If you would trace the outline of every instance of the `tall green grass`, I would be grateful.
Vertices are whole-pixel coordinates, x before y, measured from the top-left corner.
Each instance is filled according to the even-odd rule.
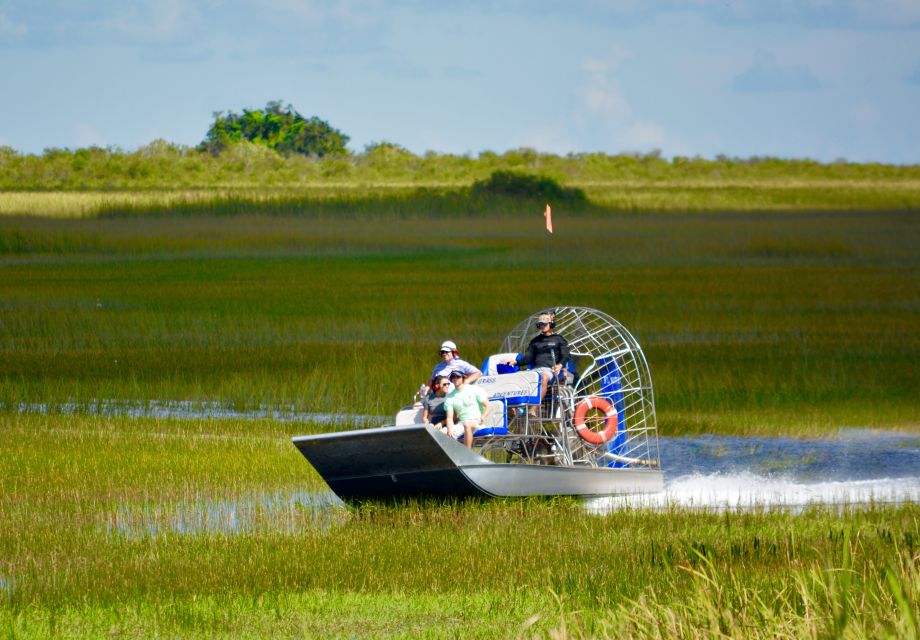
[[[0,191],[0,216],[36,216],[62,218],[186,215],[240,216],[256,211],[269,215],[348,218],[384,215],[396,217],[506,216],[542,209],[546,198],[488,197],[470,190],[468,185],[433,180],[422,184],[322,182],[314,184],[255,187],[163,188],[152,190]],[[708,212],[891,209],[920,209],[920,180],[880,181],[816,180],[755,181],[715,180],[565,182],[569,187],[584,190],[588,200],[569,205],[549,199],[558,208],[567,208],[583,214],[604,215],[619,212]]]
[[[912,211],[632,214],[555,209],[556,234],[548,238],[539,212],[444,210],[432,217],[411,191],[357,190],[351,208],[309,208],[340,193],[310,195],[298,209],[285,194],[197,201],[84,201],[69,195],[93,212],[82,219],[0,216],[0,402],[14,407],[0,412],[0,627],[7,637],[407,637],[916,637],[920,594],[920,512],[917,505],[811,508],[798,515],[764,509],[738,513],[627,510],[597,518],[572,500],[370,506],[356,510],[322,506],[325,485],[289,442],[291,434],[328,430],[332,425],[222,420],[165,420],[55,413],[54,404],[160,400],[218,401],[245,407],[268,404],[310,411],[391,414],[409,398],[437,360],[437,344],[449,337],[477,364],[521,318],[550,304],[588,305],[610,313],[635,333],[649,358],[663,433],[826,433],[842,426],[918,428],[920,350],[920,218]],[[20,402],[50,403],[49,414],[18,413]]]
[[[346,219],[273,216],[124,218],[64,221],[11,217],[0,222],[0,238],[19,237],[0,262],[0,398],[3,402],[120,399],[216,400],[243,406],[284,403],[302,410],[389,414],[408,400],[436,361],[435,346],[448,337],[460,342],[462,355],[477,363],[498,348],[504,335],[522,318],[549,304],[579,304],[607,311],[634,332],[649,357],[663,432],[820,432],[845,426],[916,428],[920,410],[916,361],[920,349],[917,246],[920,220],[911,212],[668,215],[573,217],[559,211],[556,234],[547,238],[539,215],[425,220],[379,217]],[[387,375],[371,375],[382,364]]]
[[[539,500],[319,508],[284,497],[321,489],[321,481],[287,439],[293,433],[313,430],[314,426],[228,421],[180,421],[2,413],[0,427],[5,456],[0,457],[0,625],[10,637],[194,636],[453,637],[571,636],[575,637],[750,636],[908,637],[916,632],[920,590],[920,510],[916,505],[810,508],[800,514],[763,510],[717,513],[675,509],[659,512],[630,509],[602,517],[587,514],[575,500]]]

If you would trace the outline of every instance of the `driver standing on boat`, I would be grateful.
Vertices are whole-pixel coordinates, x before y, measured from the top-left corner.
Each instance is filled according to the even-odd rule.
[[[449,378],[453,371],[459,371],[464,374],[467,383],[471,383],[482,376],[482,372],[474,366],[459,357],[457,346],[453,341],[448,340],[443,342],[440,348],[440,356],[442,359],[434,368],[431,380],[428,386],[431,387],[434,381],[440,376]]]
[[[446,412],[446,423],[445,430],[448,436],[456,438],[464,434],[464,443],[468,448],[472,448],[473,442],[473,433],[482,426],[491,409],[487,394],[481,389],[467,382],[464,374],[460,371],[453,371],[450,375],[450,380],[456,388],[447,395],[445,402]],[[455,419],[459,420],[459,424],[455,423]]]
[[[509,360],[504,364],[515,365],[527,365],[530,370],[538,372],[541,376],[542,380],[539,397],[541,401],[548,385],[553,378],[559,374],[570,355],[567,340],[562,336],[554,332],[555,322],[555,315],[549,311],[539,314],[535,327],[540,331],[529,343],[526,351],[514,360]]]

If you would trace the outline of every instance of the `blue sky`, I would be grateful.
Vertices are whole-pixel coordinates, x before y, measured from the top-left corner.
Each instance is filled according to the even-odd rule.
[[[35,154],[47,147],[118,146],[129,151],[159,138],[192,146],[202,139],[215,111],[260,107],[279,98],[307,116],[318,115],[351,137],[350,147],[358,152],[369,142],[389,140],[416,152],[473,153],[528,147],[559,153],[600,151],[613,153],[659,149],[666,155],[762,155],[902,163],[920,163],[920,0],[741,0],[503,1],[213,0],[0,0],[0,144]]]

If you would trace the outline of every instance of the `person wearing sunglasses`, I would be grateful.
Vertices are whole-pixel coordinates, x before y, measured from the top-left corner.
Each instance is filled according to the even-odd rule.
[[[446,409],[444,405],[449,386],[449,381],[447,377],[442,376],[438,376],[433,380],[431,392],[422,399],[423,412],[422,417],[424,423],[429,424],[436,428],[441,429],[446,420]]]
[[[473,445],[473,433],[481,427],[491,410],[487,394],[482,389],[470,384],[461,371],[456,370],[451,372],[450,379],[455,388],[447,395],[444,405],[446,409],[446,423],[443,430],[451,437],[456,438],[463,434],[465,445],[471,449]]]
[[[431,387],[434,381],[439,375],[448,378],[453,371],[459,371],[463,373],[467,383],[471,383],[482,376],[482,372],[474,366],[459,357],[457,346],[453,341],[448,340],[443,342],[440,348],[439,353],[441,360],[434,368],[431,379],[428,386]]]
[[[539,397],[541,402],[547,387],[551,380],[560,373],[570,355],[568,343],[564,337],[554,332],[555,322],[555,315],[549,311],[539,314],[536,324],[539,333],[530,341],[524,353],[518,355],[516,359],[505,362],[510,365],[527,366],[530,370],[538,372],[541,376],[542,380]]]

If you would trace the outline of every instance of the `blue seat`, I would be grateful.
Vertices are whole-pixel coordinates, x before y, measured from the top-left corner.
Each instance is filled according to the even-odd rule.
[[[505,360],[511,359],[519,354],[512,353],[504,353],[500,354],[494,354],[487,357],[483,362],[481,370],[485,376],[513,373],[520,371],[518,364],[508,365],[501,362]]]
[[[483,436],[504,435],[508,435],[507,418],[507,404],[504,399],[491,399],[490,402],[491,409],[490,416],[496,416],[488,421],[493,423],[482,427],[475,431],[473,435],[475,437]],[[462,440],[464,436],[460,435],[457,439]]]
[[[508,430],[506,425],[501,427],[484,427],[479,429],[473,433],[474,437],[485,436],[504,435],[508,435]]]

